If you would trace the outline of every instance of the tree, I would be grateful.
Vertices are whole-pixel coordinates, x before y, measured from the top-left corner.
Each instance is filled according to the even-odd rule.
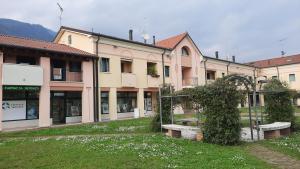
[[[288,86],[287,83],[282,82],[277,79],[273,79],[267,83],[264,87],[265,92],[264,96],[265,106],[265,111],[267,115],[267,120],[269,123],[278,122],[291,122],[291,128],[293,129],[295,125],[295,118],[294,111],[295,111],[291,101],[294,95],[294,92],[290,91]]]

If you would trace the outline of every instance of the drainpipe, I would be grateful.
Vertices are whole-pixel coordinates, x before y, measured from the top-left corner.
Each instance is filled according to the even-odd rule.
[[[207,69],[206,65],[207,59],[204,59],[203,61],[204,65],[205,75],[205,86],[207,83]]]
[[[162,54],[162,63],[163,77],[163,86],[165,86],[165,69],[164,60],[164,56],[166,52],[166,49],[164,49],[164,52]]]
[[[228,61],[227,68],[227,75],[229,75],[229,67],[231,63],[229,62]]]
[[[97,57],[95,64],[94,63],[95,67],[95,82],[96,80],[95,87],[95,92],[94,92],[96,95],[95,101],[95,106],[94,106],[96,110],[94,114],[94,117],[96,122],[99,121],[99,103],[100,105],[99,100],[99,77],[98,64],[99,60]],[[100,36],[98,35],[97,34],[96,49],[96,54],[98,58],[99,50],[98,48],[99,44]]]
[[[279,81],[279,68],[280,67],[276,66],[277,72],[277,76]]]

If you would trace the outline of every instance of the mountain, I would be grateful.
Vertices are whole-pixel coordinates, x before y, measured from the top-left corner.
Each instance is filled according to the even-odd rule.
[[[53,31],[42,26],[38,24],[33,24],[22,22],[15,20],[10,19],[0,18],[0,34],[11,35],[13,36],[24,37],[41,40],[48,41],[52,41],[54,37],[56,34],[57,33]]]

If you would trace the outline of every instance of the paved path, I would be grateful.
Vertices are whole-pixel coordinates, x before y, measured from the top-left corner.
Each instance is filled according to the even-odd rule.
[[[249,146],[249,152],[253,155],[262,160],[275,167],[283,169],[300,169],[300,161],[293,158],[287,155],[271,150],[263,146],[256,144]]]

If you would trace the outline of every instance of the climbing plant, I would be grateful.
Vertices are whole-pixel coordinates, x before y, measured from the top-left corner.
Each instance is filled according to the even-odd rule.
[[[234,82],[222,78],[217,80],[213,83],[209,85],[194,87],[196,88],[181,91],[180,94],[185,94],[190,96],[189,99],[197,108],[202,107],[204,111],[205,121],[203,127],[204,141],[211,143],[219,144],[224,145],[233,145],[239,142],[240,138],[240,130],[241,130],[239,110],[237,107],[239,103],[243,96],[243,92],[239,92]]]
[[[264,95],[265,107],[265,111],[267,115],[267,119],[269,123],[281,121],[282,122],[291,122],[292,126],[292,128],[294,128],[295,122],[294,108],[291,101],[294,96],[294,92],[290,91],[288,86],[287,83],[279,81],[278,79],[271,79],[264,87],[265,94]]]
[[[171,122],[171,99],[169,98],[163,98],[162,101],[162,120],[163,124],[170,124]],[[152,130],[156,132],[161,130],[160,122],[160,105],[158,100],[158,104],[156,112],[157,112],[154,117],[152,121],[151,126]],[[164,96],[170,96],[172,92],[173,94],[174,89],[173,87],[169,85],[166,85],[161,88],[161,95]]]

